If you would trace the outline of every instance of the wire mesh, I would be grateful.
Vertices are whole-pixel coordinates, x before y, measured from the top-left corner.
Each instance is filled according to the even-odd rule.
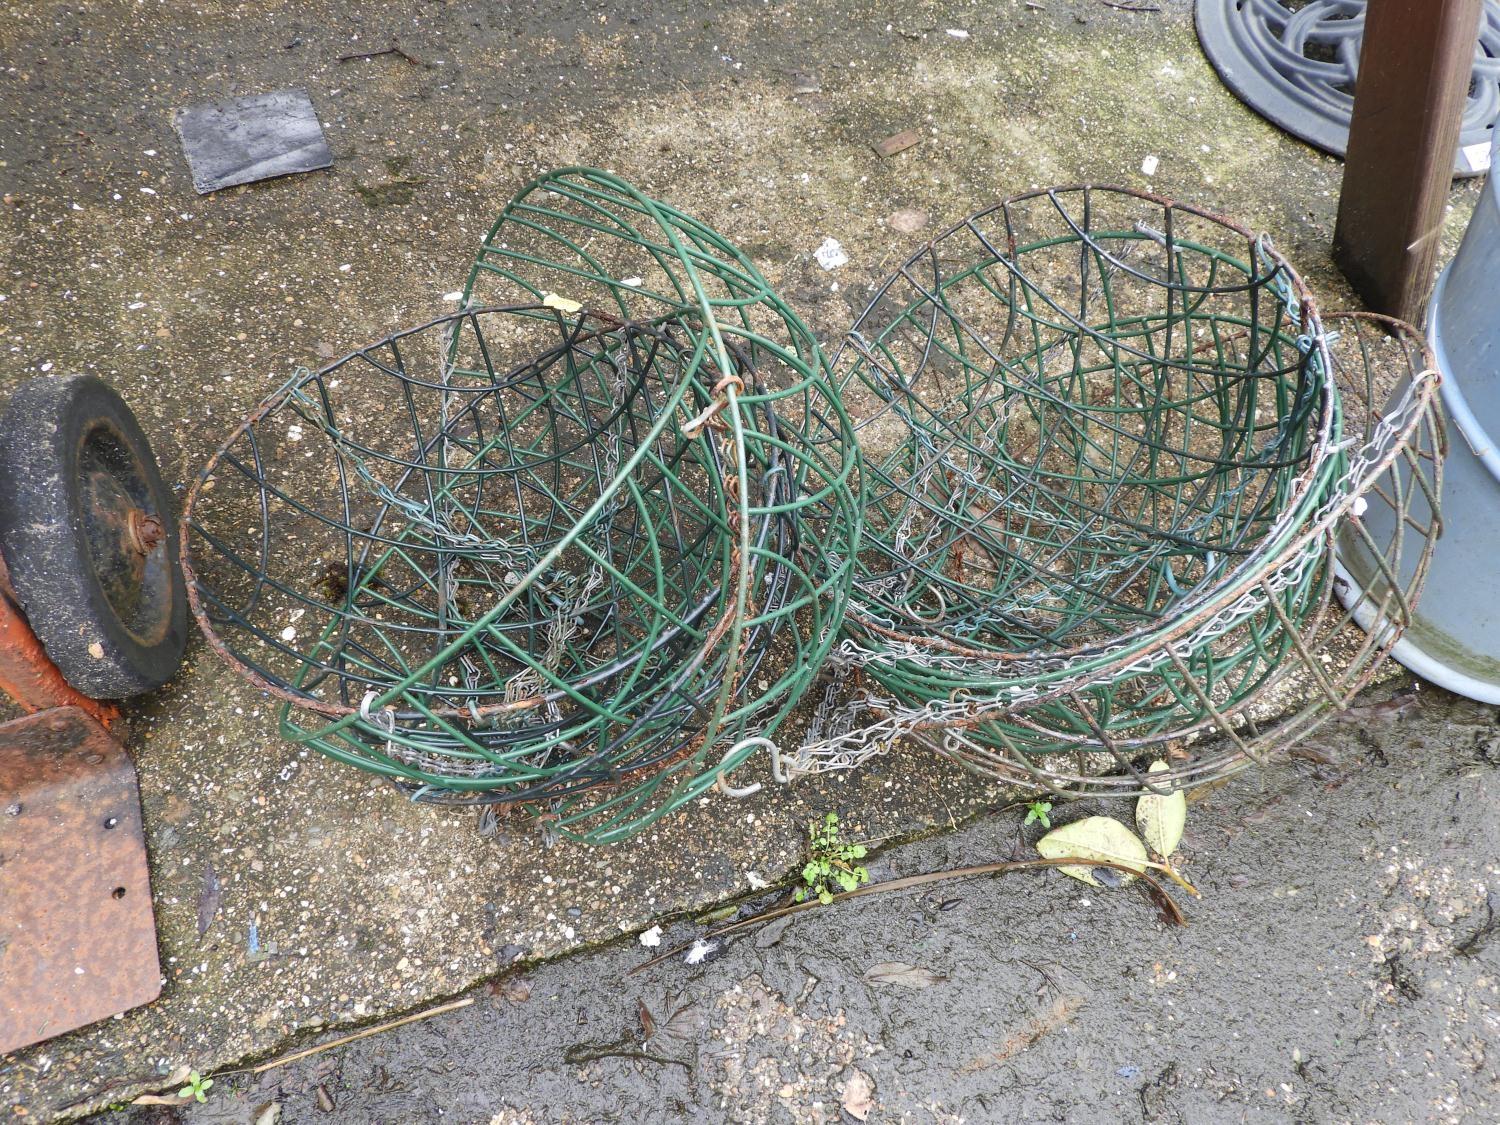
[[[769,749],[775,778],[856,766],[902,736],[924,741],[978,773],[1050,790],[1156,791],[1217,778],[1308,732],[1370,680],[1411,618],[1439,527],[1442,437],[1432,365],[1410,327],[1369,317],[1340,318],[1340,336],[1327,334],[1300,280],[1269,242],[1209,213],[1125,190],[1073,186],[1019,195],[964,221],[909,259],[879,290],[829,369],[813,335],[739,250],[713,230],[606,173],[572,167],[541,176],[510,201],[484,242],[465,287],[463,309],[297,376],[244,420],[201,473],[184,511],[184,560],[194,612],[215,650],[281,700],[286,736],[392,780],[417,800],[525,807],[558,833],[600,843],[625,837],[718,785],[760,748]],[[781,754],[775,736],[824,665],[829,673],[799,748]],[[1332,564],[1335,541],[1368,578],[1358,590]],[[1145,777],[1146,758],[1164,756],[1173,768]]]
[[[605,173],[571,168],[542,177],[513,199],[486,240],[466,289],[466,308],[299,375],[254,411],[203,469],[183,515],[191,602],[210,643],[252,681],[283,699],[282,732],[343,761],[392,778],[418,800],[524,804],[558,832],[603,842],[629,834],[709,788],[749,755],[745,733],[772,734],[804,691],[837,635],[859,533],[857,451],[816,342],[737,249],[709,229]]]
[[[843,395],[851,402],[868,474],[867,525],[838,661],[865,689],[841,713],[826,713],[792,764],[793,772],[852,767],[902,734],[922,738],[977,771],[1031,785],[1144,789],[1144,754],[1174,752],[1174,771],[1150,777],[1153,789],[1221,776],[1303,729],[1365,684],[1410,616],[1437,523],[1406,521],[1411,535],[1375,549],[1420,560],[1412,575],[1376,593],[1389,626],[1335,658],[1325,649],[1347,617],[1331,605],[1330,549],[1336,529],[1364,491],[1410,515],[1413,487],[1436,500],[1434,377],[1408,365],[1406,391],[1380,426],[1352,425],[1335,386],[1327,340],[1301,282],[1268,242],[1208,213],[1128,191],[1080,186],[1027,193],[971,217],[910,258],[878,292],[834,362]],[[1277,720],[1296,699],[1279,698],[1305,679],[1315,701]],[[1421,468],[1392,491],[1387,471],[1398,456]],[[1366,371],[1353,365],[1352,391],[1365,391]],[[1209,748],[1200,737],[1212,730],[1226,737]]]

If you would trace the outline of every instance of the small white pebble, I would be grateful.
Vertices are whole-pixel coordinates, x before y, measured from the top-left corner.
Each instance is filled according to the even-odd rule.
[[[462,300],[463,296],[462,291],[454,291],[444,294],[443,301],[457,302]]]
[[[283,641],[288,642],[295,640],[297,632],[294,626],[287,626],[281,632],[280,636]]]
[[[848,263],[849,257],[839,241],[830,237],[825,239],[815,252],[815,257],[819,265],[825,270],[832,270]]]
[[[344,263],[346,264],[341,264],[338,268],[340,272],[349,272],[352,268],[352,264],[348,263]]]
[[[969,38],[970,34],[966,29],[960,29],[950,28],[946,30],[946,34],[954,39],[964,40]]]

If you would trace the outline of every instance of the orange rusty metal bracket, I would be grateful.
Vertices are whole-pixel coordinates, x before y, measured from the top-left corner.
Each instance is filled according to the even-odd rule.
[[[0,725],[0,966],[0,1055],[152,1001],[162,985],[136,772],[123,746],[80,708],[57,708]]]
[[[86,697],[69,685],[49,658],[16,603],[4,562],[0,557],[0,686],[25,712],[32,713],[56,707],[77,707],[106,728],[121,716],[116,705]]]

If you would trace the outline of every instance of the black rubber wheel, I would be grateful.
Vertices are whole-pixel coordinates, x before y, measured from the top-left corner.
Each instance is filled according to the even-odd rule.
[[[178,528],[149,443],[127,406],[111,387],[93,376],[33,379],[14,392],[0,418],[0,545],[14,591],[34,632],[69,684],[94,698],[117,699],[150,691],[169,680],[181,662],[188,631],[185,586],[178,563]]]

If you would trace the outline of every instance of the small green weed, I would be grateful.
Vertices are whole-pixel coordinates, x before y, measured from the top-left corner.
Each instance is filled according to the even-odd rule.
[[[201,1103],[206,1102],[208,1090],[214,1085],[214,1079],[203,1077],[198,1071],[194,1070],[189,1073],[188,1080],[188,1085],[179,1090],[177,1097],[182,1098],[191,1097]]]
[[[1022,826],[1039,821],[1043,828],[1051,829],[1050,813],[1053,806],[1050,801],[1042,800],[1036,800],[1028,803],[1027,807],[1028,811]]]
[[[794,890],[794,900],[800,903],[814,896],[825,905],[831,902],[837,891],[850,892],[869,880],[868,870],[854,862],[864,858],[868,852],[864,845],[848,843],[841,838],[837,813],[827,813],[822,822],[809,822],[809,860],[802,870],[804,885]]]

